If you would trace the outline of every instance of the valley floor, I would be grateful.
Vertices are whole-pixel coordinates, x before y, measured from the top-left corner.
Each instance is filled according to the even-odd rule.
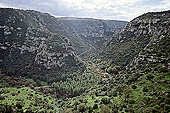
[[[75,73],[69,77],[64,81],[53,84],[50,86],[42,86],[48,84],[42,84],[39,88],[36,82],[30,79],[18,78],[2,75],[1,74],[0,103],[0,112],[5,113],[14,112],[18,113],[19,112],[41,112],[54,113],[58,112],[65,113],[77,113],[81,112],[90,113],[149,113],[166,113],[170,112],[170,72],[151,71],[147,72],[140,73],[124,73],[120,72],[117,74],[109,74],[102,70],[100,63],[94,63],[90,62],[86,64],[88,69],[81,75],[79,73]]]

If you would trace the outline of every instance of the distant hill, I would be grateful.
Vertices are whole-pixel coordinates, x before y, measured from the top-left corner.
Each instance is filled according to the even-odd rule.
[[[87,45],[92,48],[92,52],[98,52],[104,45],[104,43],[108,42],[111,38],[117,34],[127,23],[126,21],[109,20],[105,20],[89,18],[83,18],[65,17],[61,17],[63,18],[58,18],[58,19],[68,30],[69,31],[78,37],[79,37],[80,40]],[[88,53],[84,55],[88,55],[89,52],[86,52]]]

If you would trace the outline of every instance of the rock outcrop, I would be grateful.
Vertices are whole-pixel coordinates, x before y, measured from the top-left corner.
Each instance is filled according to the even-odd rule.
[[[89,47],[91,51],[88,51],[86,55],[87,57],[89,53],[92,52],[92,53],[100,51],[104,46],[105,43],[109,42],[112,37],[117,35],[118,33],[127,23],[126,21],[106,20],[95,19],[91,18],[83,18],[65,17],[61,17],[63,18],[58,18],[58,19],[68,30],[69,31],[80,39],[83,43]]]
[[[122,29],[120,33],[109,42],[107,46],[106,50],[107,51],[102,53],[106,60],[111,60],[110,63],[114,65],[118,65],[123,67],[125,68],[128,64],[132,62],[136,64],[138,62],[142,60],[146,60],[149,62],[157,62],[157,57],[156,57],[158,53],[163,55],[167,56],[168,55],[169,39],[170,27],[169,29],[170,21],[170,11],[164,11],[166,12],[161,12],[147,13],[134,19],[126,25],[124,29]],[[163,47],[165,43],[167,49],[165,49],[165,46],[163,51],[166,50],[168,51],[164,52],[160,52],[162,47]]]
[[[67,31],[64,31],[64,27],[58,22],[52,21],[56,19],[48,14],[46,14],[34,11],[26,10],[27,11],[15,9],[0,9],[0,24],[0,67],[1,71],[9,75],[26,76],[30,76],[34,78],[38,78],[38,79],[51,82],[56,81],[61,79],[65,73],[76,71],[82,71],[84,66],[78,59],[75,54],[75,50],[70,40],[69,34],[67,34]]]

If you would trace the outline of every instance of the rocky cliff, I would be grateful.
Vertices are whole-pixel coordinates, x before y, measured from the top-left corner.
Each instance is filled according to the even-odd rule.
[[[10,75],[25,76],[31,76],[42,80],[51,82],[59,80],[63,74],[74,71],[83,70],[83,65],[77,58],[75,54],[75,50],[71,42],[70,36],[60,22],[54,21],[56,19],[48,14],[46,14],[34,11],[27,11],[15,9],[0,9],[0,17],[4,17],[0,19],[0,67],[1,71],[6,73]]]
[[[69,31],[78,37],[79,37],[80,40],[91,48],[92,51],[95,52],[104,47],[104,43],[108,42],[113,36],[117,36],[115,35],[128,23],[125,21],[107,20],[103,20],[90,18],[80,18],[68,17],[64,17],[62,18],[58,18],[59,21],[63,23],[64,27],[65,25],[67,29],[68,27],[68,31]],[[88,51],[87,53],[89,53]]]
[[[120,30],[127,22],[121,21],[107,21],[105,20],[72,18],[56,18],[46,13],[42,13],[37,11],[31,10],[24,10],[5,8],[0,8],[0,16],[4,18],[0,18],[0,53],[1,51],[0,60],[0,67],[2,71],[9,74],[38,77],[40,79],[50,81],[57,80],[62,76],[61,72],[72,72],[78,70],[82,70],[82,64],[78,58],[82,55],[89,56],[90,52],[97,52],[98,48],[103,46],[104,43],[109,40],[112,36],[117,34]]]
[[[162,46],[160,47],[158,45],[163,45],[162,42],[163,40],[166,46],[167,43],[167,46],[169,43],[169,36],[170,30],[169,26],[170,24],[170,20],[169,15],[170,17],[170,11],[166,11],[164,12],[146,13],[134,19],[126,25],[124,29],[122,29],[120,33],[109,42],[106,48],[107,52],[103,52],[105,59],[110,60],[111,60],[110,63],[114,65],[118,65],[124,67],[134,60],[133,62],[139,62],[140,58],[142,60],[146,60],[156,62],[157,56],[156,54],[159,52],[159,54],[164,54],[168,55],[168,45],[167,48],[166,50],[164,46],[164,48],[166,52],[161,51]],[[143,55],[144,52],[146,55]],[[147,54],[150,54],[149,57]],[[134,57],[138,57],[137,59]],[[138,61],[135,60],[139,59],[138,60]]]

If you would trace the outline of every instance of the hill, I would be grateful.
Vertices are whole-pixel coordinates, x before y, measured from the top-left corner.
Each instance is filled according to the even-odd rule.
[[[83,18],[65,17],[61,17],[63,18],[58,18],[58,19],[68,30],[69,31],[78,37],[84,44],[88,45],[89,48],[86,53],[78,55],[81,57],[86,56],[90,57],[89,53],[92,54],[96,53],[95,54],[95,55],[98,54],[99,50],[100,52],[104,46],[104,44],[110,41],[112,37],[117,35],[117,34],[127,23],[126,21],[110,20],[104,20],[89,18]]]
[[[0,68],[2,72],[8,74],[6,75],[11,75],[31,77],[35,79],[39,79],[44,81],[48,81],[50,83],[63,79],[65,79],[60,77],[66,73],[70,73],[74,71],[83,71],[84,69],[83,63],[78,59],[75,53],[76,52],[73,46],[72,47],[71,39],[69,35],[62,25],[54,20],[56,19],[48,14],[46,14],[30,10],[26,11],[17,9],[10,9],[0,9],[0,16],[4,18],[0,18]],[[65,35],[61,34],[65,33]]]
[[[109,78],[102,78],[102,83],[93,89],[86,93],[80,96],[75,98],[71,98],[60,106],[64,107],[63,112],[75,112],[108,113],[122,113],[120,112],[129,113],[166,113],[170,112],[170,97],[169,99],[170,93],[170,53],[169,49],[170,43],[170,21],[169,17],[170,15],[170,11],[165,11],[163,12],[154,12],[144,14],[134,19],[127,24],[116,37],[115,37],[107,44],[106,49],[100,54],[104,56],[102,58],[110,63],[102,63],[103,61],[99,62],[99,67],[102,71],[109,73]],[[101,69],[100,67],[101,63],[103,65]],[[107,82],[103,81],[107,80]]]

